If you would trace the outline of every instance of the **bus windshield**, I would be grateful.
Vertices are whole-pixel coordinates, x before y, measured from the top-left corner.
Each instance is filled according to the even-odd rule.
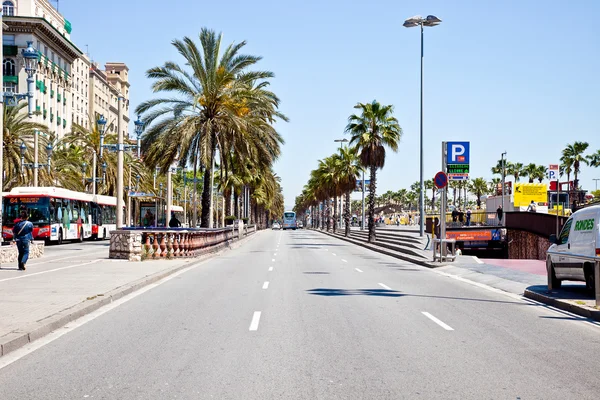
[[[26,209],[30,220],[35,225],[45,225],[49,224],[49,198],[45,197],[23,197],[21,198],[13,197],[11,198],[4,198],[3,216],[2,214],[3,222],[7,227],[13,225],[15,220],[19,217],[19,212],[21,208]]]

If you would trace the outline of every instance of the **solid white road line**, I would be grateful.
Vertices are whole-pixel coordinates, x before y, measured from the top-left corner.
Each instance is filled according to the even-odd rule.
[[[262,289],[267,289],[269,285],[269,282],[267,281],[265,281],[262,287]]]
[[[268,271],[270,272],[273,271],[273,267],[269,267]]]
[[[255,311],[249,328],[249,331],[257,331],[258,328],[261,315],[261,312],[259,311]]]
[[[453,331],[454,329],[440,320],[429,313],[427,312],[422,312],[423,316],[424,315],[434,322],[440,326],[444,329],[449,331]]]
[[[8,278],[0,280],[0,282],[8,281],[13,280],[34,276],[56,271],[73,268],[75,267],[87,265],[102,261],[99,259],[80,264],[73,265],[59,268],[48,270],[38,272],[24,275],[22,275],[15,277]]]
[[[347,263],[348,261],[344,259],[343,259],[340,261]]]
[[[480,260],[477,256],[472,256],[473,259],[479,264],[484,264],[484,262]]]
[[[378,283],[380,286],[387,290],[392,290],[390,287],[382,283]]]
[[[363,271],[358,268],[355,268],[356,271],[362,273]]]

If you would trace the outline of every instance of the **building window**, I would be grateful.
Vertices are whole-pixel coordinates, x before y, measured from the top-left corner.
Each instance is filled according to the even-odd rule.
[[[3,38],[3,45],[9,45],[14,46],[15,44],[15,35],[4,35]]]
[[[15,63],[13,59],[7,58],[3,60],[3,70],[4,76],[16,76],[16,72]]]
[[[15,14],[15,7],[13,1],[3,1],[3,15],[6,16],[14,16]]]
[[[17,84],[13,82],[4,82],[3,89],[4,87],[4,92],[15,93],[19,92],[18,91]]]

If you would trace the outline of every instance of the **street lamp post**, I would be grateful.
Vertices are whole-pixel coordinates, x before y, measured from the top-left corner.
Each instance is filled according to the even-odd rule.
[[[41,164],[37,162],[37,160],[32,163],[24,163],[24,159],[27,147],[23,141],[19,147],[21,156],[21,169],[30,168],[36,170],[40,167],[46,167],[48,172],[50,172],[51,163],[51,159],[53,151],[53,147],[50,143],[46,146],[47,160],[47,164]],[[34,182],[34,186],[38,186]]]
[[[101,167],[103,172],[103,173],[102,177],[97,178],[96,176],[95,165],[96,161],[94,157],[94,161],[92,174],[92,178],[87,178],[86,176],[88,164],[85,162],[82,163],[82,170],[83,174],[82,181],[85,184],[86,181],[92,183],[93,191],[93,195],[95,195],[95,189],[96,183],[103,183],[105,179],[105,174],[107,169],[107,165],[104,161]]]
[[[507,152],[506,151],[501,154],[502,174],[502,187],[501,194],[502,196],[501,201],[502,211],[504,214],[505,210],[504,208],[505,188],[506,166],[506,160],[505,158],[507,154]],[[501,221],[498,222],[501,223]]]
[[[420,215],[419,219],[420,227],[420,236],[424,236],[424,224],[425,220],[424,207],[424,195],[425,191],[424,184],[424,160],[423,137],[423,66],[424,52],[423,27],[431,27],[439,25],[442,21],[438,18],[432,15],[429,15],[425,18],[419,16],[415,16],[405,20],[403,26],[408,28],[420,26],[421,50],[420,96]]]
[[[143,131],[143,123],[141,120],[139,114],[138,116],[138,120],[134,121],[136,137],[137,137],[137,156],[139,160],[141,157],[141,138]]]

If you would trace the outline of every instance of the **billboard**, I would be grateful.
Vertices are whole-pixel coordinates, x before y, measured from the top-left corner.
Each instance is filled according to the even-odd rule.
[[[548,188],[547,184],[539,183],[516,183],[514,193],[514,207],[526,207],[533,201],[536,203],[548,203]]]

